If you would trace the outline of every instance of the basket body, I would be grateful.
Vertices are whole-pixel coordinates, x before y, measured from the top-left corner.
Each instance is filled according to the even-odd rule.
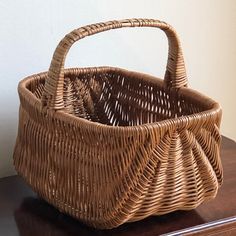
[[[179,209],[185,210],[194,208],[204,200],[212,198],[216,195],[218,187],[222,180],[222,171],[219,156],[220,135],[218,129],[220,118],[220,109],[209,103],[203,104],[207,100],[188,88],[183,88],[184,92],[190,91],[193,97],[181,96],[181,90],[176,94],[174,102],[165,98],[172,96],[161,87],[161,82],[156,79],[149,83],[142,78],[135,81],[134,75],[141,78],[138,73],[131,74],[132,79],[117,71],[99,70],[95,73],[85,71],[84,74],[79,70],[72,70],[79,83],[71,87],[81,86],[80,92],[86,84],[82,82],[91,83],[90,92],[83,97],[83,102],[87,104],[87,108],[97,112],[89,115],[97,120],[100,115],[100,122],[110,120],[114,116],[113,121],[125,125],[145,123],[150,120],[154,122],[152,126],[140,125],[135,128],[106,126],[94,122],[94,124],[65,113],[51,113],[43,112],[37,104],[37,97],[40,98],[46,74],[37,75],[26,79],[20,84],[19,89],[21,101],[19,131],[14,156],[16,169],[34,189],[40,196],[64,212],[68,213],[86,223],[95,227],[104,228],[114,227],[126,221],[135,221],[152,214],[163,214]],[[185,120],[180,118],[170,119],[170,123],[155,122],[171,115],[175,117],[175,113],[168,112],[168,108],[172,103],[181,104],[178,111],[190,118]],[[138,98],[132,105],[133,110],[129,110],[129,119],[122,112],[128,110],[131,104],[130,97],[134,97],[137,90],[140,94]],[[119,94],[127,89],[129,80],[138,85],[138,90],[130,85],[134,94]],[[112,84],[112,97],[107,89],[102,88],[105,79],[108,84]],[[148,104],[151,96],[156,101],[161,103]],[[98,104],[88,102],[88,97],[92,97]],[[204,111],[210,110],[201,115],[190,114]],[[27,88],[34,93],[25,96]],[[156,111],[161,108],[159,115],[155,116]],[[106,77],[110,72],[110,80]],[[123,88],[121,77],[124,79]],[[105,98],[103,102],[100,96]],[[117,100],[119,105],[115,106]]]
[[[48,73],[42,73],[28,77],[19,83],[20,108],[19,115],[19,129],[14,154],[14,164],[17,171],[40,196],[63,212],[67,213],[85,223],[96,228],[114,228],[126,222],[136,221],[151,215],[159,215],[178,210],[189,210],[195,208],[204,201],[214,198],[222,181],[222,168],[219,155],[220,137],[219,130],[221,115],[221,109],[218,103],[187,87],[175,88],[170,88],[161,80],[152,76],[111,67],[77,68],[64,70],[63,93],[64,110],[57,110],[49,109],[42,104]]]

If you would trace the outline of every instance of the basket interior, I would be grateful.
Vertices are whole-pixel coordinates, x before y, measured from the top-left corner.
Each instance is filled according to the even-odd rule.
[[[97,69],[88,68],[86,69],[70,69],[65,72],[64,91],[64,102],[66,112],[91,121],[113,126],[132,126],[155,122],[168,119],[192,114],[207,110],[211,107],[195,96],[185,96],[177,91],[168,89],[164,85],[162,80],[150,76],[135,72],[130,72],[116,68],[103,68]],[[45,79],[41,79],[32,83],[28,84],[27,88],[38,98],[40,99],[42,95]]]

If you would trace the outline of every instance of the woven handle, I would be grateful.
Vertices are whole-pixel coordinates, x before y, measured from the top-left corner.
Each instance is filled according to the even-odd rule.
[[[168,38],[169,46],[168,60],[164,79],[167,86],[173,88],[179,88],[183,86],[187,86],[187,80],[184,62],[181,48],[180,43],[175,31],[171,26],[164,22],[156,20],[150,19],[126,19],[128,20],[114,21],[110,21],[105,23],[101,23],[90,25],[76,29],[71,32],[64,37],[60,42],[57,47],[54,53],[48,73],[48,77],[45,84],[45,88],[42,99],[42,104],[45,105],[49,108],[56,110],[62,109],[64,108],[63,99],[64,69],[65,58],[71,46],[77,41],[87,36],[112,29],[120,28],[125,27],[154,27],[159,28],[165,32]]]

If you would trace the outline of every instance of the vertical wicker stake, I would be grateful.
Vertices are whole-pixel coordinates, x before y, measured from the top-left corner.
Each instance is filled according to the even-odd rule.
[[[67,213],[85,223],[96,228],[113,228],[127,222],[140,220],[150,215],[159,215],[181,209],[188,210],[195,208],[204,201],[214,198],[222,181],[222,168],[219,154],[220,138],[219,128],[221,119],[221,109],[219,104],[211,99],[187,87],[187,80],[182,52],[178,38],[173,28],[164,22],[150,19],[131,19],[119,21],[113,21],[86,26],[72,31],[58,45],[53,56],[49,71],[30,76],[21,81],[18,88],[20,98],[19,127],[14,154],[14,163],[17,171],[40,196],[63,212]],[[168,37],[169,52],[165,76],[164,80],[144,74],[111,67],[76,68],[64,69],[65,58],[71,46],[80,39],[100,32],[124,27],[156,27],[164,31]]]

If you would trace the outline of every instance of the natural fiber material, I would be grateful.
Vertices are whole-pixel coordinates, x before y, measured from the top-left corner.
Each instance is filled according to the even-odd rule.
[[[178,38],[172,27],[165,23],[157,20],[139,19],[116,21],[91,25],[74,30],[61,41],[55,51],[49,71],[27,77],[19,85],[20,106],[19,129],[14,154],[14,162],[16,169],[40,196],[63,212],[67,213],[89,225],[99,228],[114,228],[125,222],[136,221],[153,214],[160,215],[180,209],[185,210],[193,209],[206,200],[214,198],[222,181],[222,168],[219,155],[221,108],[215,101],[187,87],[187,80],[182,52]],[[64,62],[67,53],[73,43],[86,36],[111,29],[141,26],[161,28],[166,34],[169,42],[169,53],[165,77],[164,81],[145,74],[110,67],[64,69]]]

